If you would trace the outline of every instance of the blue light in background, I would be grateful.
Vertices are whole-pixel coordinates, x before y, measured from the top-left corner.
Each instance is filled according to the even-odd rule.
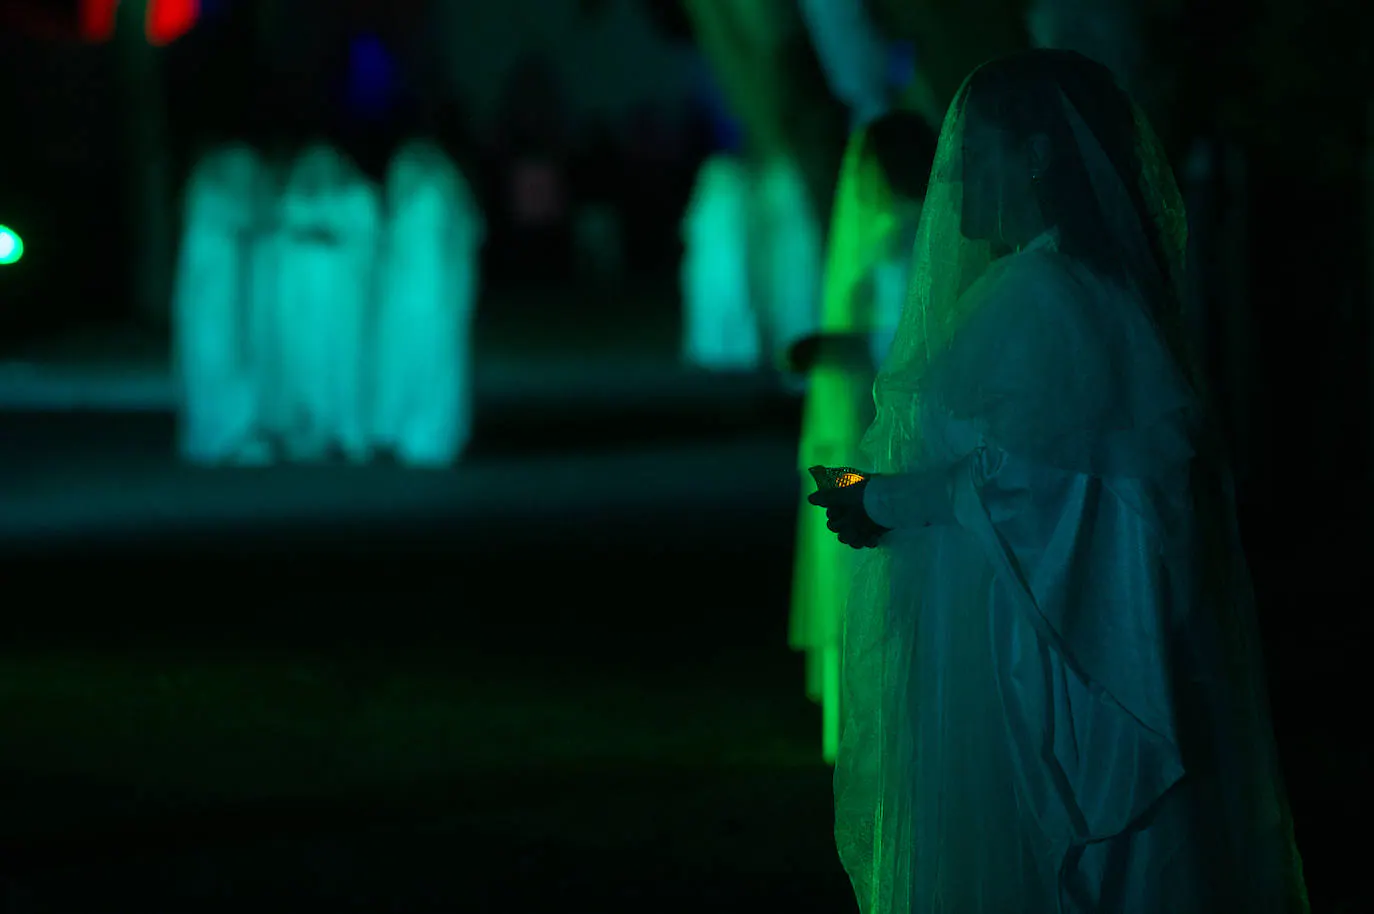
[[[699,56],[694,67],[696,98],[707,113],[712,130],[713,145],[718,153],[737,153],[744,148],[744,131],[740,120],[735,116],[713,71],[704,58]]]
[[[908,85],[915,76],[916,58],[914,45],[908,42],[894,42],[889,46],[888,69],[888,81],[890,86],[900,89]]]
[[[394,103],[397,92],[397,77],[395,60],[382,41],[376,35],[366,34],[355,37],[350,44],[347,98],[349,108],[366,117],[378,117],[386,114]]]

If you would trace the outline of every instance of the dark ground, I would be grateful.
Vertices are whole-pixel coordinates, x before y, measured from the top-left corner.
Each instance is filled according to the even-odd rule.
[[[620,376],[618,384],[487,382],[472,459],[450,473],[411,473],[388,467],[205,472],[178,467],[171,456],[173,421],[166,411],[0,413],[0,627],[0,912],[340,911],[847,911],[854,905],[831,845],[829,771],[819,763],[819,712],[803,699],[801,662],[784,648],[795,492],[795,404],[744,377],[699,383],[643,362],[582,361],[581,378]],[[1307,531],[1302,552],[1267,548],[1255,563],[1270,618],[1300,616],[1271,632],[1274,704],[1316,910],[1358,912],[1370,809],[1367,705],[1354,670],[1364,647],[1330,608],[1369,604],[1361,557],[1340,531]]]

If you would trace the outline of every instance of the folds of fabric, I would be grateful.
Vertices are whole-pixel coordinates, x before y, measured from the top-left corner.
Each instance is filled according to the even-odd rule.
[[[472,372],[471,331],[478,286],[479,254],[485,231],[483,217],[460,171],[436,145],[417,142],[404,145],[393,159],[387,177],[388,208],[370,372],[372,384],[371,415],[373,436],[378,444],[392,449],[405,464],[440,467],[455,462],[469,441],[472,424]]]
[[[1140,304],[1062,255],[1043,249],[1009,257],[967,294],[986,296],[974,320],[1011,332],[965,333],[933,369],[918,410],[923,462],[875,481],[893,531],[857,568],[844,624],[844,731],[836,775],[837,843],[864,912],[1198,914],[1226,910],[1287,914],[1303,910],[1301,879],[1270,729],[1253,613],[1221,466],[1205,448],[1158,336],[1133,334]],[[1114,339],[1137,347],[1128,357],[1112,348]]]

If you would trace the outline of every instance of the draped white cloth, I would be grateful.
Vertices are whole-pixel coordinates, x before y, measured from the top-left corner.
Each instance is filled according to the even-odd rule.
[[[932,397],[922,412],[928,459],[908,472],[872,477],[864,503],[873,520],[893,529],[878,552],[864,555],[852,599],[884,607],[881,621],[852,613],[845,628],[847,676],[884,672],[880,735],[860,717],[846,730],[837,785],[841,828],[877,827],[891,858],[869,857],[869,875],[888,888],[864,899],[864,910],[1157,914],[1206,914],[1227,909],[1282,914],[1302,909],[1292,886],[1301,881],[1268,724],[1246,573],[1223,488],[1196,452],[1195,413],[1181,408],[1160,419],[1150,446],[1103,475],[1055,466],[1002,445],[997,420],[948,409],[949,399]],[[1095,360],[1073,348],[1030,351],[996,330],[1036,321],[1049,328],[1130,322],[1138,311],[1111,287],[1063,256],[1042,249],[1011,256],[975,294],[986,295],[986,334],[965,334],[959,361],[1004,377],[1013,410],[1064,378],[1087,379]],[[876,812],[868,792],[870,779],[890,780]],[[1151,353],[1135,352],[1135,365],[1149,365]]]

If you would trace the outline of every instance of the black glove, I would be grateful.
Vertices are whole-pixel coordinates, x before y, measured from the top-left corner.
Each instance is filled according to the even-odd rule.
[[[828,520],[827,527],[834,532],[842,543],[856,549],[876,547],[881,539],[890,529],[878,524],[869,517],[865,509],[863,496],[868,483],[866,479],[856,484],[830,489],[823,489],[811,494],[807,500],[813,505],[825,508]]]

